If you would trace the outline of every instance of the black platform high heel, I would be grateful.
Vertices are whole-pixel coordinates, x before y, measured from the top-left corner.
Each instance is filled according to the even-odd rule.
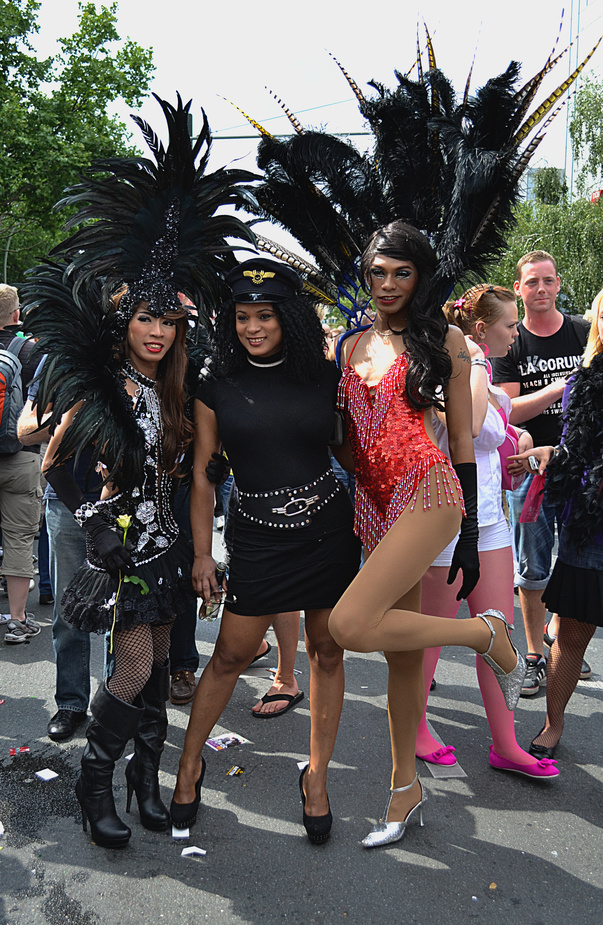
[[[309,841],[314,844],[321,844],[325,842],[329,839],[331,832],[333,819],[329,803],[329,810],[327,814],[320,816],[308,816],[305,811],[305,805],[306,799],[303,787],[303,778],[308,766],[307,764],[301,771],[299,779],[299,785],[302,803],[303,811],[302,821],[308,837]]]
[[[201,789],[206,769],[206,762],[202,756],[202,767],[200,776],[195,785],[195,797],[193,801],[185,804],[176,803],[172,798],[170,809],[170,816],[173,827],[179,829],[183,829],[192,827],[196,821],[200,803]]]

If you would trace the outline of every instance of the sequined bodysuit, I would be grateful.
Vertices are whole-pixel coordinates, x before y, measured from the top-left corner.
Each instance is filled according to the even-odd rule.
[[[412,408],[407,399],[405,387],[408,359],[405,353],[399,355],[384,375],[371,396],[371,390],[349,363],[343,371],[339,387],[338,405],[344,413],[356,466],[355,531],[370,552],[410,503],[413,511],[422,484],[424,510],[431,507],[429,472],[436,463],[438,505],[443,504],[442,492],[448,504],[457,504],[456,494],[450,490],[454,482],[462,501],[459,483],[449,458],[439,450],[426,433],[423,412]]]

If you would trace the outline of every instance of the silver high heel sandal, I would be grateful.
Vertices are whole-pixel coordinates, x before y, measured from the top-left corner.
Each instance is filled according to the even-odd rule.
[[[427,801],[427,794],[421,785],[421,801],[410,809],[404,821],[387,823],[387,816],[393,794],[410,790],[419,779],[418,773],[409,785],[398,788],[390,788],[390,795],[382,819],[360,843],[366,848],[374,848],[394,843],[400,840],[404,835],[412,814],[419,809],[419,824],[423,827],[423,806]]]
[[[490,643],[485,653],[479,653],[486,662],[493,670],[503,694],[508,711],[513,711],[518,702],[527,667],[524,657],[518,651],[511,641],[509,633],[509,626],[503,614],[499,610],[490,609],[481,614],[476,615],[485,622],[491,633]],[[506,674],[501,668],[489,655],[493,644],[496,633],[490,620],[486,616],[492,616],[501,620],[504,624],[508,639],[517,657],[517,663],[514,669]]]

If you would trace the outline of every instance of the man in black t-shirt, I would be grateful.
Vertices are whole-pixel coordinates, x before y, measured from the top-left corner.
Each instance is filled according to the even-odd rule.
[[[501,386],[512,400],[511,423],[521,425],[531,433],[535,446],[558,444],[561,433],[561,402],[564,389],[570,375],[580,363],[590,326],[581,317],[566,316],[557,309],[556,301],[561,284],[554,258],[543,250],[525,254],[518,263],[514,291],[524,302],[525,317],[518,327],[518,336],[506,357],[493,360],[493,381]],[[537,521],[532,524],[520,524],[519,520],[524,501],[533,477],[529,476],[517,491],[507,493],[517,568],[516,576],[528,647],[528,670],[522,691],[523,696],[535,695],[545,674],[546,662],[542,652],[546,609],[541,597],[550,575],[552,550],[554,545],[557,510],[544,499]]]

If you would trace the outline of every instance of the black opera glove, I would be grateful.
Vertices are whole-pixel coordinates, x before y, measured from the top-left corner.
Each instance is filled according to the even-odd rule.
[[[72,474],[62,465],[45,472],[46,479],[63,503],[71,512],[79,525],[83,527],[90,535],[102,564],[113,577],[118,577],[119,572],[130,574],[134,571],[135,565],[130,554],[133,545],[126,540],[126,547],[118,535],[95,510],[94,505],[86,499]]]
[[[219,485],[224,483],[230,474],[231,470],[227,459],[225,455],[221,453],[213,453],[211,458],[205,470],[206,475],[209,481]]]
[[[463,519],[458,540],[455,547],[447,581],[451,585],[455,580],[460,569],[463,575],[462,585],[456,597],[457,601],[467,598],[478,582],[480,574],[480,568],[478,548],[479,531],[477,513],[477,500],[478,496],[477,481],[477,467],[475,463],[461,463],[454,466],[463,494],[466,515]]]

